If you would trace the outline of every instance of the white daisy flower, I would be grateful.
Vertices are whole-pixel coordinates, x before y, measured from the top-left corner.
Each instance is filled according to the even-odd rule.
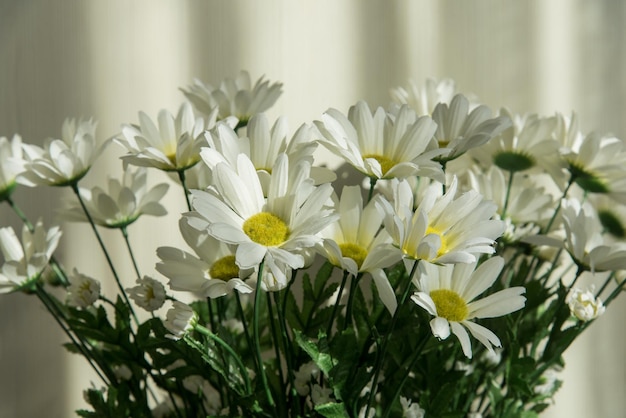
[[[377,206],[385,215],[384,224],[394,243],[401,251],[405,258],[411,260],[424,260],[435,263],[468,263],[476,261],[476,254],[493,254],[495,241],[504,231],[504,222],[492,219],[496,211],[496,206],[493,202],[485,201],[479,193],[472,190],[457,196],[457,181],[455,177],[445,194],[441,195],[442,185],[435,183],[431,184],[414,211],[413,192],[408,182],[402,181],[394,183],[394,196],[393,205],[383,198],[375,198]]]
[[[251,293],[254,289],[242,280],[250,275],[250,271],[246,272],[241,270],[235,263],[235,246],[224,243],[212,237],[205,231],[199,231],[189,226],[189,217],[183,217],[179,222],[180,231],[185,241],[194,251],[195,255],[173,247],[159,247],[156,254],[160,259],[155,269],[169,279],[169,286],[172,290],[193,292],[206,297],[215,298],[227,295],[236,290],[241,293]]]
[[[126,168],[122,182],[116,179],[108,178],[107,191],[97,186],[91,189],[79,188],[79,192],[86,207],[95,223],[108,228],[121,228],[130,225],[142,215],[161,216],[168,214],[166,210],[159,202],[168,190],[168,184],[160,184],[150,189],[147,186],[147,170],[141,167],[134,171]],[[87,218],[80,204],[73,204],[61,213],[62,218],[70,221],[87,222]]]
[[[372,276],[382,302],[392,314],[396,311],[397,303],[394,291],[383,269],[391,266],[401,260],[401,254],[391,245],[391,238],[385,230],[381,228],[383,220],[383,215],[376,207],[373,200],[363,208],[363,200],[360,186],[345,186],[338,204],[339,220],[329,225],[320,235],[325,238],[318,247],[320,253],[324,256],[334,265],[346,270],[355,276],[359,273],[369,272]]]
[[[481,299],[476,298],[487,290],[497,279],[504,265],[504,260],[500,257],[492,257],[476,268],[476,263],[449,265],[436,265],[420,261],[418,274],[413,282],[419,290],[410,298],[418,305],[435,317],[429,322],[434,336],[445,340],[452,332],[458,339],[466,357],[472,358],[471,343],[466,329],[491,352],[494,346],[500,347],[501,343],[498,337],[487,328],[472,321],[475,319],[499,317],[521,309],[525,304],[524,287],[513,287],[499,291]]]
[[[361,101],[350,108],[347,117],[335,109],[329,109],[322,117],[322,121],[314,121],[322,137],[320,141],[324,146],[366,175],[374,179],[389,178],[403,178],[416,175],[430,177],[443,181],[443,171],[440,164],[431,160],[447,150],[439,150],[433,137],[437,127],[431,118],[426,116],[418,117],[415,112],[405,105],[395,111],[387,112],[379,107],[373,114],[366,103]]]
[[[490,109],[482,104],[470,111],[470,103],[463,95],[457,94],[449,104],[441,103],[437,104],[432,114],[433,121],[438,124],[435,136],[440,148],[447,148],[451,150],[436,159],[444,162],[455,159],[472,148],[479,147],[504,130],[511,126],[511,120],[505,116],[493,117]]]
[[[473,170],[467,172],[469,187],[483,195],[486,200],[493,201],[497,206],[497,215],[507,223],[507,228],[503,238],[509,242],[518,241],[530,233],[536,234],[541,226],[544,226],[553,214],[555,205],[553,196],[542,187],[535,183],[536,176],[515,175],[509,185],[508,175],[496,166],[492,166],[485,172]],[[510,191],[506,192],[510,185]]]
[[[413,80],[409,80],[409,86],[408,90],[402,87],[391,89],[390,93],[393,101],[399,104],[407,104],[419,115],[431,115],[438,103],[450,103],[456,92],[456,86],[454,80],[450,79],[444,79],[440,81],[430,78],[426,80],[424,87],[420,89]]]
[[[26,171],[20,175],[21,182],[31,187],[43,185],[50,186],[61,186],[74,185],[85,176],[96,158],[102,151],[97,146],[95,137],[96,123],[92,120],[78,122],[74,119],[67,119],[63,122],[61,139],[47,139],[42,147],[24,143],[23,148],[26,159]]]
[[[554,138],[557,121],[557,117],[540,117],[534,114],[520,116],[511,114],[507,109],[502,109],[499,115],[507,117],[512,120],[513,124],[481,147],[470,151],[472,157],[476,159],[483,167],[489,167],[493,164],[508,172],[519,172],[530,170],[535,172],[546,171],[560,184],[563,165],[558,155],[559,144]]]
[[[137,286],[126,289],[129,297],[139,306],[149,312],[152,312],[160,308],[165,303],[166,295],[164,286],[158,281],[148,276],[144,276],[144,277],[136,281]]]
[[[25,161],[23,156],[22,141],[20,135],[14,135],[11,140],[4,137],[0,137],[0,202],[10,196],[17,183],[18,177],[25,169]]]
[[[190,306],[178,301],[174,301],[172,308],[169,309],[166,315],[166,320],[162,322],[165,327],[171,334],[166,337],[176,340],[183,338],[188,333],[194,329],[198,322],[199,318]]]
[[[582,289],[576,288],[571,289],[565,301],[569,306],[571,314],[581,321],[587,322],[597,318],[605,312],[605,307],[600,298],[596,298],[593,293],[593,286],[590,290],[584,291]]]
[[[220,120],[232,116],[236,117],[239,121],[238,127],[246,125],[250,117],[258,113],[265,112],[275,103],[282,92],[282,83],[272,83],[261,77],[252,85],[248,72],[242,70],[236,79],[227,78],[216,88],[199,80],[194,80],[194,84],[185,89],[181,89],[187,98],[194,106],[198,112],[209,116],[216,108],[218,112],[217,116]]]
[[[336,217],[328,207],[333,187],[328,183],[313,188],[310,176],[310,162],[301,160],[294,166],[289,163],[287,155],[281,153],[274,165],[266,199],[256,170],[249,158],[244,154],[239,154],[236,171],[226,163],[217,164],[213,173],[215,185],[209,192],[193,191],[193,206],[200,218],[190,218],[193,227],[201,230],[206,228],[209,234],[226,243],[237,245],[236,262],[240,268],[255,268],[263,261],[277,280],[282,283],[286,282],[285,267],[295,270],[304,266],[304,258],[300,251],[314,246],[321,239],[316,235]]]
[[[595,208],[600,222],[603,228],[604,235],[608,234],[609,236],[618,241],[623,241],[626,237],[626,206],[618,204],[613,200],[609,198],[607,194],[591,194],[588,198],[593,207]]]
[[[143,112],[139,112],[140,125],[122,125],[122,136],[115,139],[116,142],[127,150],[128,154],[120,158],[126,163],[146,167],[154,167],[166,171],[183,171],[193,166],[200,161],[200,148],[206,144],[204,135],[205,131],[215,126],[216,111],[209,115],[208,120],[195,116],[190,104],[184,103],[180,107],[176,117],[164,109],[158,113],[158,126]]]
[[[582,204],[576,199],[563,200],[562,209],[563,225],[566,233],[565,248],[576,262],[592,272],[599,271],[610,271],[626,269],[626,244],[622,241],[611,243],[606,241],[602,234],[602,227],[595,209],[587,202]]]
[[[258,114],[250,118],[246,131],[237,131],[229,125],[218,123],[217,127],[211,131],[207,132],[207,141],[210,147],[203,147],[200,154],[203,160],[211,171],[221,162],[225,162],[236,168],[238,154],[244,154],[249,157],[256,169],[265,190],[269,184],[272,168],[279,154],[283,153],[287,154],[292,162],[305,159],[313,164],[313,153],[318,145],[313,139],[313,127],[304,124],[289,139],[287,119],[283,117],[278,118],[271,128],[266,114]],[[318,183],[334,181],[335,177],[330,171],[312,166],[311,170]]]
[[[92,278],[81,273],[74,269],[73,274],[69,278],[70,285],[67,289],[67,303],[68,305],[80,308],[86,308],[93,305],[98,300],[100,296],[101,287],[100,282]]]
[[[55,226],[46,231],[39,220],[31,233],[25,225],[23,229],[21,242],[16,235],[14,230],[10,227],[0,228],[0,249],[4,258],[4,263],[0,270],[0,293],[6,293],[16,290],[26,289],[37,281],[45,268],[58,244],[61,234],[60,228]]]
[[[584,137],[579,146],[563,153],[563,157],[567,164],[567,168],[576,184],[586,192],[604,194],[623,204],[626,204],[626,169],[626,149],[622,140],[615,137],[605,136],[596,133],[592,133]]]
[[[524,241],[535,245],[545,245],[558,248],[564,248],[579,268],[593,272],[600,271],[610,271],[626,269],[626,243],[621,242],[606,244],[602,234],[602,227],[594,209],[588,202],[582,204],[576,199],[562,199],[562,216],[565,239],[553,236],[559,234],[559,230],[550,236],[542,235],[531,236],[524,239]]]

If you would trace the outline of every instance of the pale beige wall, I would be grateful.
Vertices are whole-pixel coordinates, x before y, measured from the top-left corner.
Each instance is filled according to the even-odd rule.
[[[58,135],[64,116],[93,116],[98,120],[101,139],[116,133],[120,123],[134,122],[139,109],[153,115],[161,108],[175,109],[183,98],[176,88],[189,84],[195,76],[213,83],[242,69],[283,82],[285,91],[271,115],[287,114],[293,127],[316,118],[330,105],[343,110],[361,98],[380,105],[388,103],[388,88],[404,84],[409,77],[421,82],[427,77],[454,77],[463,91],[475,93],[491,107],[507,106],[518,112],[537,111],[546,114],[578,110],[584,130],[595,128],[626,138],[626,80],[625,5],[612,1],[408,1],[315,0],[217,1],[36,1],[0,0],[0,136],[20,132],[27,141],[36,142],[49,135]],[[81,360],[69,362],[59,343],[63,340],[52,321],[44,317],[36,301],[15,295],[0,299],[0,418],[65,417],[80,404],[80,389],[86,385]],[[622,417],[625,407],[626,366],[622,354],[626,348],[622,325],[626,304],[622,299],[568,353],[567,381],[548,417],[581,416]],[[97,248],[87,238],[87,229],[67,230],[63,250],[67,264],[94,274],[105,267]],[[149,239],[142,252],[142,267],[149,273],[154,263],[154,247],[178,239],[175,231],[161,231],[150,221],[130,232]],[[32,217],[54,218],[39,202],[53,202],[54,194],[20,190],[16,196]],[[118,168],[99,162],[86,181],[93,182]],[[0,224],[15,224],[11,214],[0,206]],[[174,220],[182,208],[172,201],[169,205]],[[112,148],[107,153],[112,159],[119,150]],[[108,243],[119,238],[107,233]],[[82,251],[79,259],[66,256]]]

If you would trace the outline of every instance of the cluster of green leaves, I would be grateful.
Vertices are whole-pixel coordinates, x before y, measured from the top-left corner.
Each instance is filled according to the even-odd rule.
[[[567,290],[562,284],[546,285],[546,277],[534,278],[540,261],[534,256],[517,251],[490,292],[521,284],[527,288],[527,305],[523,310],[498,320],[485,320],[485,324],[501,338],[503,347],[496,359],[488,356],[483,345],[473,344],[474,359],[466,360],[455,337],[440,341],[433,337],[429,324],[430,316],[410,301],[399,306],[396,321],[381,304],[371,302],[377,299],[376,289],[367,277],[336,277],[340,271],[327,262],[319,267],[314,278],[306,273],[291,282],[301,284],[303,288],[296,291],[289,287],[259,300],[259,336],[264,362],[262,368],[257,362],[249,328],[242,332],[226,326],[228,319],[238,319],[244,324],[252,323],[253,299],[227,297],[214,301],[195,302],[193,306],[207,332],[192,332],[181,341],[170,340],[160,318],[151,318],[134,328],[128,308],[121,298],[108,310],[101,306],[83,310],[68,308],[68,323],[76,334],[84,337],[83,344],[71,343],[67,347],[74,352],[89,351],[89,356],[103,373],[107,384],[106,390],[89,389],[85,396],[94,411],[78,411],[84,417],[146,416],[154,406],[150,387],[169,394],[175,408],[172,417],[244,416],[272,417],[276,416],[341,418],[361,416],[367,409],[382,417],[401,416],[400,396],[418,402],[430,417],[465,417],[469,411],[480,409],[484,416],[533,418],[546,408],[559,383],[546,392],[538,393],[534,388],[542,383],[545,371],[562,366],[562,353],[584,329],[584,324],[572,323],[565,299]],[[313,404],[310,397],[299,394],[294,387],[295,372],[312,361],[320,371],[320,376],[311,377],[310,390],[314,383],[331,391],[328,402]],[[202,379],[218,391],[220,402],[211,406],[200,388],[193,389],[183,383],[193,377]],[[397,292],[411,285],[405,267],[400,263],[386,273]],[[348,295],[337,308],[332,302],[344,284]],[[129,367],[132,376],[123,378],[115,374],[116,367]],[[266,395],[260,373],[265,373],[273,404]],[[219,408],[228,407],[226,415],[219,415]],[[374,384],[376,396],[369,396]],[[109,320],[111,310],[115,317]]]

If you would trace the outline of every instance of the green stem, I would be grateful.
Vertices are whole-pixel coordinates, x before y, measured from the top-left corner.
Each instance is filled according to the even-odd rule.
[[[111,382],[107,380],[95,364],[90,351],[86,346],[84,341],[81,339],[77,340],[72,333],[70,327],[65,324],[66,320],[65,316],[56,305],[56,304],[43,288],[39,284],[36,288],[36,294],[42,303],[73,344],[81,353],[101,380],[103,381],[105,385],[110,386]]]
[[[254,306],[253,325],[253,331],[256,355],[259,368],[258,372],[261,378],[261,380],[269,405],[275,409],[275,403],[271,393],[261,353],[260,334],[259,325],[260,307],[262,287],[261,283],[263,275],[264,261],[261,261],[257,277],[258,277],[256,286]]]
[[[378,179],[374,177],[370,177],[370,187],[369,189],[367,202],[369,203],[371,200],[373,196],[374,189]]]
[[[165,388],[168,396],[173,407],[177,417],[184,418],[180,410],[172,393],[169,388]],[[166,385],[166,379],[161,370],[150,365],[151,369],[156,371],[158,375],[164,386]],[[157,382],[152,374],[150,375],[157,386],[159,386],[159,382]],[[152,318],[158,318],[152,312]],[[151,394],[153,392],[150,390]]]
[[[141,279],[141,276],[139,268],[130,243],[127,228],[124,226],[120,228],[120,229],[124,238],[132,263],[138,279]]]
[[[344,271],[342,281],[338,293],[334,307],[327,327],[326,334],[330,340],[332,328],[340,303],[347,280],[349,273],[348,271]]]
[[[16,214],[31,233],[34,232],[34,227],[25,214],[15,203],[9,196],[5,200]],[[53,255],[49,262],[52,268],[64,287],[69,286],[69,280],[66,274],[57,261]]]
[[[81,196],[77,184],[72,184],[72,189],[77,197],[82,208],[88,220],[108,263],[121,294],[128,306],[134,320],[138,326],[139,322],[123,286],[122,285],[116,270],[104,243],[90,214]]]
[[[608,307],[611,302],[615,299],[624,288],[626,284],[626,279],[623,279],[618,285],[611,293],[607,298],[605,302],[604,303],[605,307]]]
[[[506,214],[510,198],[510,195],[512,187],[515,172],[510,170],[509,175],[509,179],[506,192],[504,206],[503,204],[502,217],[501,215],[502,220],[506,220]]]
[[[240,317],[243,326],[248,348],[252,353],[253,349],[253,343],[250,334],[248,326],[248,322],[245,316],[244,310],[242,305],[240,296],[237,290],[234,292],[237,306],[238,313]],[[254,357],[254,361],[256,361],[256,357]]]
[[[400,368],[405,371],[403,378],[400,383],[397,387],[391,400],[382,418],[388,417],[391,411],[393,405],[399,396],[404,385],[408,379],[411,371],[420,357],[421,353],[427,342],[430,336],[427,332],[425,336],[416,349],[410,362],[407,368]]]
[[[354,296],[356,292],[356,287],[362,276],[360,273],[356,275],[358,276],[353,276],[350,285],[350,290],[346,307],[346,314],[344,319],[344,323],[343,330],[347,329],[351,321],[352,317],[353,304],[354,300]]]
[[[270,325],[270,329],[274,343],[274,347],[276,359],[276,366],[278,371],[281,390],[278,399],[279,409],[283,411],[282,416],[286,410],[283,395],[287,392],[284,389],[285,385],[285,381],[284,374],[282,367],[280,348],[281,343],[280,342],[274,321],[274,316],[271,297],[270,298],[270,293],[266,292],[266,300],[268,312],[268,321]]]
[[[411,282],[419,264],[419,260],[416,260],[407,279],[407,283],[397,307],[392,317],[390,327],[382,342],[380,350],[377,356],[374,375],[370,392],[365,413],[365,417],[369,417],[369,412],[377,390],[378,381],[383,362],[391,335],[394,329],[399,316],[398,314],[405,302],[411,289]]]
[[[570,188],[574,183],[575,179],[573,175],[572,175],[566,187],[563,192],[562,196],[557,205],[557,207],[554,212],[551,218],[544,231],[541,232],[546,233],[548,233],[550,230],[561,208],[562,204],[562,200],[566,198],[569,190]]]
[[[282,336],[282,340],[287,366],[288,379],[290,387],[290,399],[295,400],[295,411],[300,411],[300,399],[295,387],[294,380],[294,372],[292,354],[292,344],[287,331],[286,321],[279,303],[280,299],[278,293],[274,293],[274,301],[277,307],[278,319]],[[288,406],[290,403],[288,398],[288,400]],[[294,411],[292,409],[292,417]]]
[[[600,296],[606,288],[610,282],[614,280],[615,274],[614,270],[613,272],[610,273],[601,287],[595,295],[596,298],[600,297]]]
[[[187,204],[188,211],[192,211],[192,208],[189,196],[190,196],[190,193],[186,183],[186,179],[184,170],[181,170],[177,171],[185,196],[185,200]]]
[[[207,328],[201,325],[197,324],[194,328],[196,331],[212,340],[223,348],[232,356],[240,370],[243,378],[246,391],[249,395],[252,392],[250,380],[249,379],[247,370],[240,357],[234,350],[231,346],[214,333]],[[187,334],[185,337],[186,340],[189,339],[193,340],[196,345],[198,342],[194,340]],[[204,348],[201,350],[204,351]]]

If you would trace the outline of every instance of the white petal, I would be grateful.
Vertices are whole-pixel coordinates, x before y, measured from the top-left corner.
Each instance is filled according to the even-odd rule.
[[[464,353],[467,358],[472,358],[471,342],[469,336],[467,332],[463,326],[457,322],[451,322],[450,324],[452,331],[457,337],[461,344]]]
[[[450,334],[450,324],[445,318],[437,317],[430,321],[430,325],[434,336],[440,339],[447,339]]]
[[[394,290],[389,281],[386,275],[382,269],[373,269],[370,273],[376,286],[379,296],[381,300],[391,315],[395,313],[397,306],[397,302]]]

